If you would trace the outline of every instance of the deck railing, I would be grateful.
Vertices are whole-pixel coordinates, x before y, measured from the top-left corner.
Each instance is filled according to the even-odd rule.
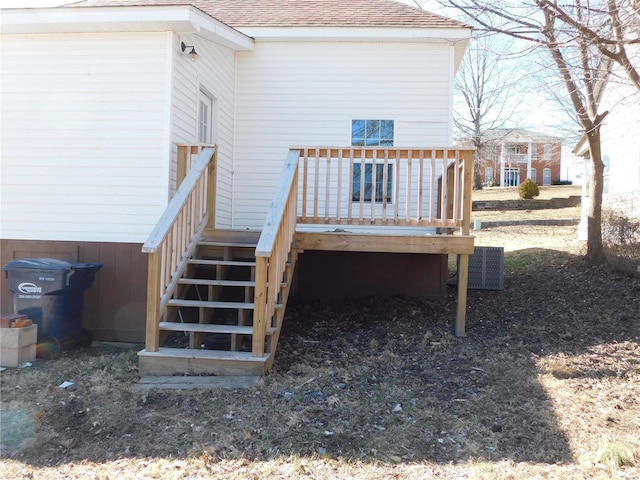
[[[149,254],[146,335],[145,350],[150,351],[157,351],[159,346],[159,323],[166,310],[167,303],[178,285],[178,281],[187,267],[190,256],[195,250],[197,242],[205,228],[214,225],[216,178],[216,148],[195,146],[178,145],[178,157],[184,159],[193,154],[197,154],[197,158],[184,178],[161,218],[143,246],[142,251]]]
[[[416,226],[468,230],[471,210],[471,187],[474,149],[438,148],[359,147],[313,147],[300,149],[300,162],[299,223],[310,224],[403,226]]]
[[[311,147],[290,150],[255,252],[256,262],[252,355],[263,356],[268,347],[265,340],[267,328],[277,332],[279,325],[275,324],[283,307],[280,295],[285,273],[291,267],[293,238],[298,224],[374,225],[385,226],[418,226],[450,229],[458,227],[463,234],[468,234],[471,211],[471,191],[474,150],[449,148]],[[144,252],[149,254],[146,345],[146,351],[157,351],[159,347],[159,323],[205,228],[214,226],[215,194],[216,147],[178,146],[179,164],[191,166],[179,167],[178,177],[184,178],[164,213],[143,247]],[[198,158],[192,163],[193,154]]]
[[[254,304],[253,336],[252,351],[253,356],[262,356],[265,351],[265,336],[267,327],[276,327],[273,323],[278,303],[281,285],[285,271],[290,260],[291,249],[297,221],[298,175],[298,161],[300,153],[298,150],[291,150],[286,160],[281,177],[256,248],[256,266]]]
[[[431,149],[360,147],[333,148],[328,147],[290,149],[290,151],[256,249],[256,266],[252,354],[261,357],[265,352],[265,336],[267,328],[280,327],[273,324],[276,317],[283,276],[291,258],[292,243],[297,224],[375,225],[388,226],[419,226],[451,229],[459,228],[462,234],[468,234],[471,214],[471,192],[474,150],[449,148]],[[373,181],[374,171],[378,181]]]

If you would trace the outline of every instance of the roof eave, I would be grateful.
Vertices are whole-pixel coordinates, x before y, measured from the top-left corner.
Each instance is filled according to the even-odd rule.
[[[470,38],[472,29],[468,27],[380,27],[327,26],[323,27],[299,26],[282,27],[266,26],[236,26],[238,30],[255,39],[262,42],[279,41],[322,41],[326,42],[337,41],[386,42],[444,43],[454,47],[454,71],[456,71],[462,60]]]
[[[200,10],[188,5],[121,7],[65,7],[30,9],[3,9],[0,19],[2,34],[88,33],[103,32],[149,32],[172,31],[178,33],[197,33],[214,42],[235,50],[254,50],[253,39],[206,14]]]
[[[238,30],[250,37],[264,41],[272,40],[277,41],[321,40],[330,41],[359,40],[398,41],[445,41],[452,42],[468,40],[471,34],[471,28],[401,27],[357,26],[235,26]]]

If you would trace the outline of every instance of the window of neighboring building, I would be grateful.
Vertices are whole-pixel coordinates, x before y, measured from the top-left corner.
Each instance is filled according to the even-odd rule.
[[[549,168],[544,168],[543,171],[543,185],[546,186],[551,185],[551,169]]]
[[[507,153],[512,154],[519,154],[521,153],[521,149],[520,145],[514,145],[512,146],[508,146],[507,149]]]
[[[537,159],[538,155],[537,146],[538,145],[534,143],[532,144],[531,145],[531,158],[533,159]]]
[[[488,185],[493,185],[494,181],[494,176],[493,167],[486,167],[485,170],[485,184]]]
[[[544,157],[548,159],[551,157],[552,153],[552,145],[550,144],[545,144],[544,147]]]
[[[212,97],[202,90],[200,90],[198,109],[198,120],[197,137],[199,143],[210,144],[214,142],[213,127],[215,102]]]
[[[536,168],[531,168],[531,177],[530,175],[531,180],[532,180],[537,183],[537,172]]]
[[[383,196],[386,195],[385,201],[390,202],[392,197],[392,190],[393,164],[388,162],[386,172],[386,192],[385,191],[385,173],[384,164],[376,162],[375,175],[372,162],[365,163],[363,172],[362,163],[356,161],[353,166],[352,177],[352,201],[360,201],[362,195],[364,202],[372,202],[373,184],[375,180],[375,203],[383,203]],[[394,120],[369,120],[359,119],[352,121],[351,145],[356,146],[393,146],[394,140]],[[364,192],[362,192],[362,177],[364,173]]]

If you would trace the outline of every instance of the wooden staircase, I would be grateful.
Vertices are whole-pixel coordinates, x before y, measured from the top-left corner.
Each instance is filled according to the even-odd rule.
[[[296,256],[292,254],[280,286],[279,302],[275,306],[276,313],[264,330],[264,353],[257,355],[252,351],[254,333],[253,329],[256,261],[255,254],[258,236],[244,232],[220,232],[222,239],[202,237],[197,243],[195,252],[189,260],[184,276],[177,281],[178,285],[168,302],[165,315],[159,323],[160,337],[160,346],[156,352],[143,350],[139,354],[140,372],[147,375],[182,375],[186,374],[229,375],[264,375],[272,366],[287,299],[289,294]]]
[[[458,300],[456,334],[464,335],[469,254],[473,253],[473,237],[468,236],[471,213],[471,182],[474,151],[467,149],[410,149],[367,147],[290,149],[261,232],[222,230],[216,227],[217,147],[204,145],[178,145],[177,190],[142,248],[149,258],[147,290],[145,349],[139,352],[139,371],[144,375],[264,375],[272,367],[298,255],[303,249],[447,254],[459,254]],[[395,200],[367,204],[361,194],[359,203],[353,202],[351,189],[341,188],[342,176],[338,173],[336,180],[338,188],[331,188],[334,164],[339,172],[347,172],[359,161],[362,171],[369,160],[374,165],[387,165],[395,161],[397,172],[405,172],[403,182],[396,175]],[[343,234],[334,232],[296,236],[298,224],[323,225],[331,229],[343,225],[383,227],[424,227],[447,231],[459,228],[459,235],[399,235]],[[425,184],[430,192],[438,192],[437,198],[423,195]],[[389,197],[387,182],[383,182],[383,200]],[[374,181],[370,198],[376,198]],[[359,190],[365,191],[364,175]],[[438,170],[446,173],[436,180]],[[401,196],[400,184],[406,185]]]

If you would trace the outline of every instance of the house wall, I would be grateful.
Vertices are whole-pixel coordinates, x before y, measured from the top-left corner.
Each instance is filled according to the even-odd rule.
[[[177,151],[176,144],[182,143],[193,144],[197,143],[197,118],[199,93],[201,88],[214,100],[213,125],[213,134],[212,143],[218,144],[217,169],[217,183],[216,222],[219,227],[231,227],[233,148],[235,93],[235,52],[230,49],[216,44],[202,37],[191,35],[175,35],[173,39],[173,50],[175,58],[173,62],[172,107],[172,153],[171,178],[170,185],[172,194],[176,190],[176,165]],[[194,62],[180,52],[180,41],[188,45],[193,45],[198,53],[198,59]]]
[[[167,202],[169,153],[167,88],[170,59],[167,33],[118,33],[114,34],[92,34],[2,35],[1,80],[2,137],[1,220],[2,238],[32,240],[144,242]]]
[[[395,146],[442,146],[451,144],[453,65],[453,46],[421,43],[328,42],[303,41],[293,42],[256,42],[255,51],[238,53],[234,182],[234,228],[261,228],[277,184],[289,147],[323,145],[345,146],[351,143],[351,119],[391,119],[395,121]]]
[[[140,244],[133,243],[14,240],[1,239],[0,244],[0,260],[3,266],[10,260],[24,258],[56,258],[72,262],[91,263],[102,263],[103,267],[96,273],[93,283],[84,293],[84,308],[82,326],[92,333],[95,340],[138,342],[144,342],[146,311],[147,256],[142,253]],[[13,312],[12,293],[9,289],[5,271],[0,277],[0,287],[2,312]]]
[[[609,109],[609,115],[605,118],[601,131],[603,161],[608,167],[605,177],[605,194],[603,198],[603,236],[608,262],[616,268],[640,277],[640,108],[640,92],[630,85],[621,82],[611,83],[607,87],[603,101]]]
[[[605,119],[601,129],[602,149],[603,159],[608,166],[608,194],[618,194],[640,190],[640,108],[640,92],[630,86],[613,83],[607,86],[608,91],[605,100],[605,105],[610,105],[610,113]]]
[[[143,341],[145,321],[147,257],[141,253],[142,245],[168,202],[170,140],[168,91],[171,79],[171,34],[150,33],[2,35],[1,76],[2,175],[0,179],[2,266],[11,259],[50,257],[82,262],[104,263],[84,297],[84,327],[93,331],[95,339]],[[11,294],[4,273],[0,284],[3,312],[12,310]]]

